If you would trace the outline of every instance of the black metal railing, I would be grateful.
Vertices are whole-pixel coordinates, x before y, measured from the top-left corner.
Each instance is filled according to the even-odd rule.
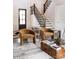
[[[49,6],[52,1],[53,0],[46,0],[46,1],[44,5],[44,14],[45,12]]]
[[[39,11],[35,5],[35,3],[31,8],[31,14],[35,14],[36,17],[41,27],[45,27],[45,21],[46,19],[41,15]]]

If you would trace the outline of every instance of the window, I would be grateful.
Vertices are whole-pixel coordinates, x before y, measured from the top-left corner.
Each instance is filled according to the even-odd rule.
[[[25,11],[27,10],[23,9],[19,9],[19,14],[20,24],[25,24],[25,18],[26,20],[25,16],[26,18],[25,14]]]

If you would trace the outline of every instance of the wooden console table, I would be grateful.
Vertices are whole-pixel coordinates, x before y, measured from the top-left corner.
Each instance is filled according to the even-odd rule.
[[[61,49],[57,50],[53,48],[49,45],[43,42],[41,42],[41,49],[47,53],[49,55],[55,58],[55,59],[59,59],[64,57],[65,51],[65,50],[62,46]]]

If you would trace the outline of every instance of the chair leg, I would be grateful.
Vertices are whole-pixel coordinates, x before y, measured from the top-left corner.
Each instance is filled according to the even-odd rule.
[[[20,40],[20,45],[24,44],[23,43],[23,40],[21,38]]]
[[[34,45],[36,43],[35,38],[34,36],[33,41]]]

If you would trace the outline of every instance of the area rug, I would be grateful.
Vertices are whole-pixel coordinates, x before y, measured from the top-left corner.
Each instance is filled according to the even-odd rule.
[[[15,45],[14,43],[13,52],[13,59],[55,59],[53,58],[46,53],[40,49],[41,48],[36,45],[32,43],[26,43],[22,45],[24,46],[19,46],[19,44],[17,42]]]

